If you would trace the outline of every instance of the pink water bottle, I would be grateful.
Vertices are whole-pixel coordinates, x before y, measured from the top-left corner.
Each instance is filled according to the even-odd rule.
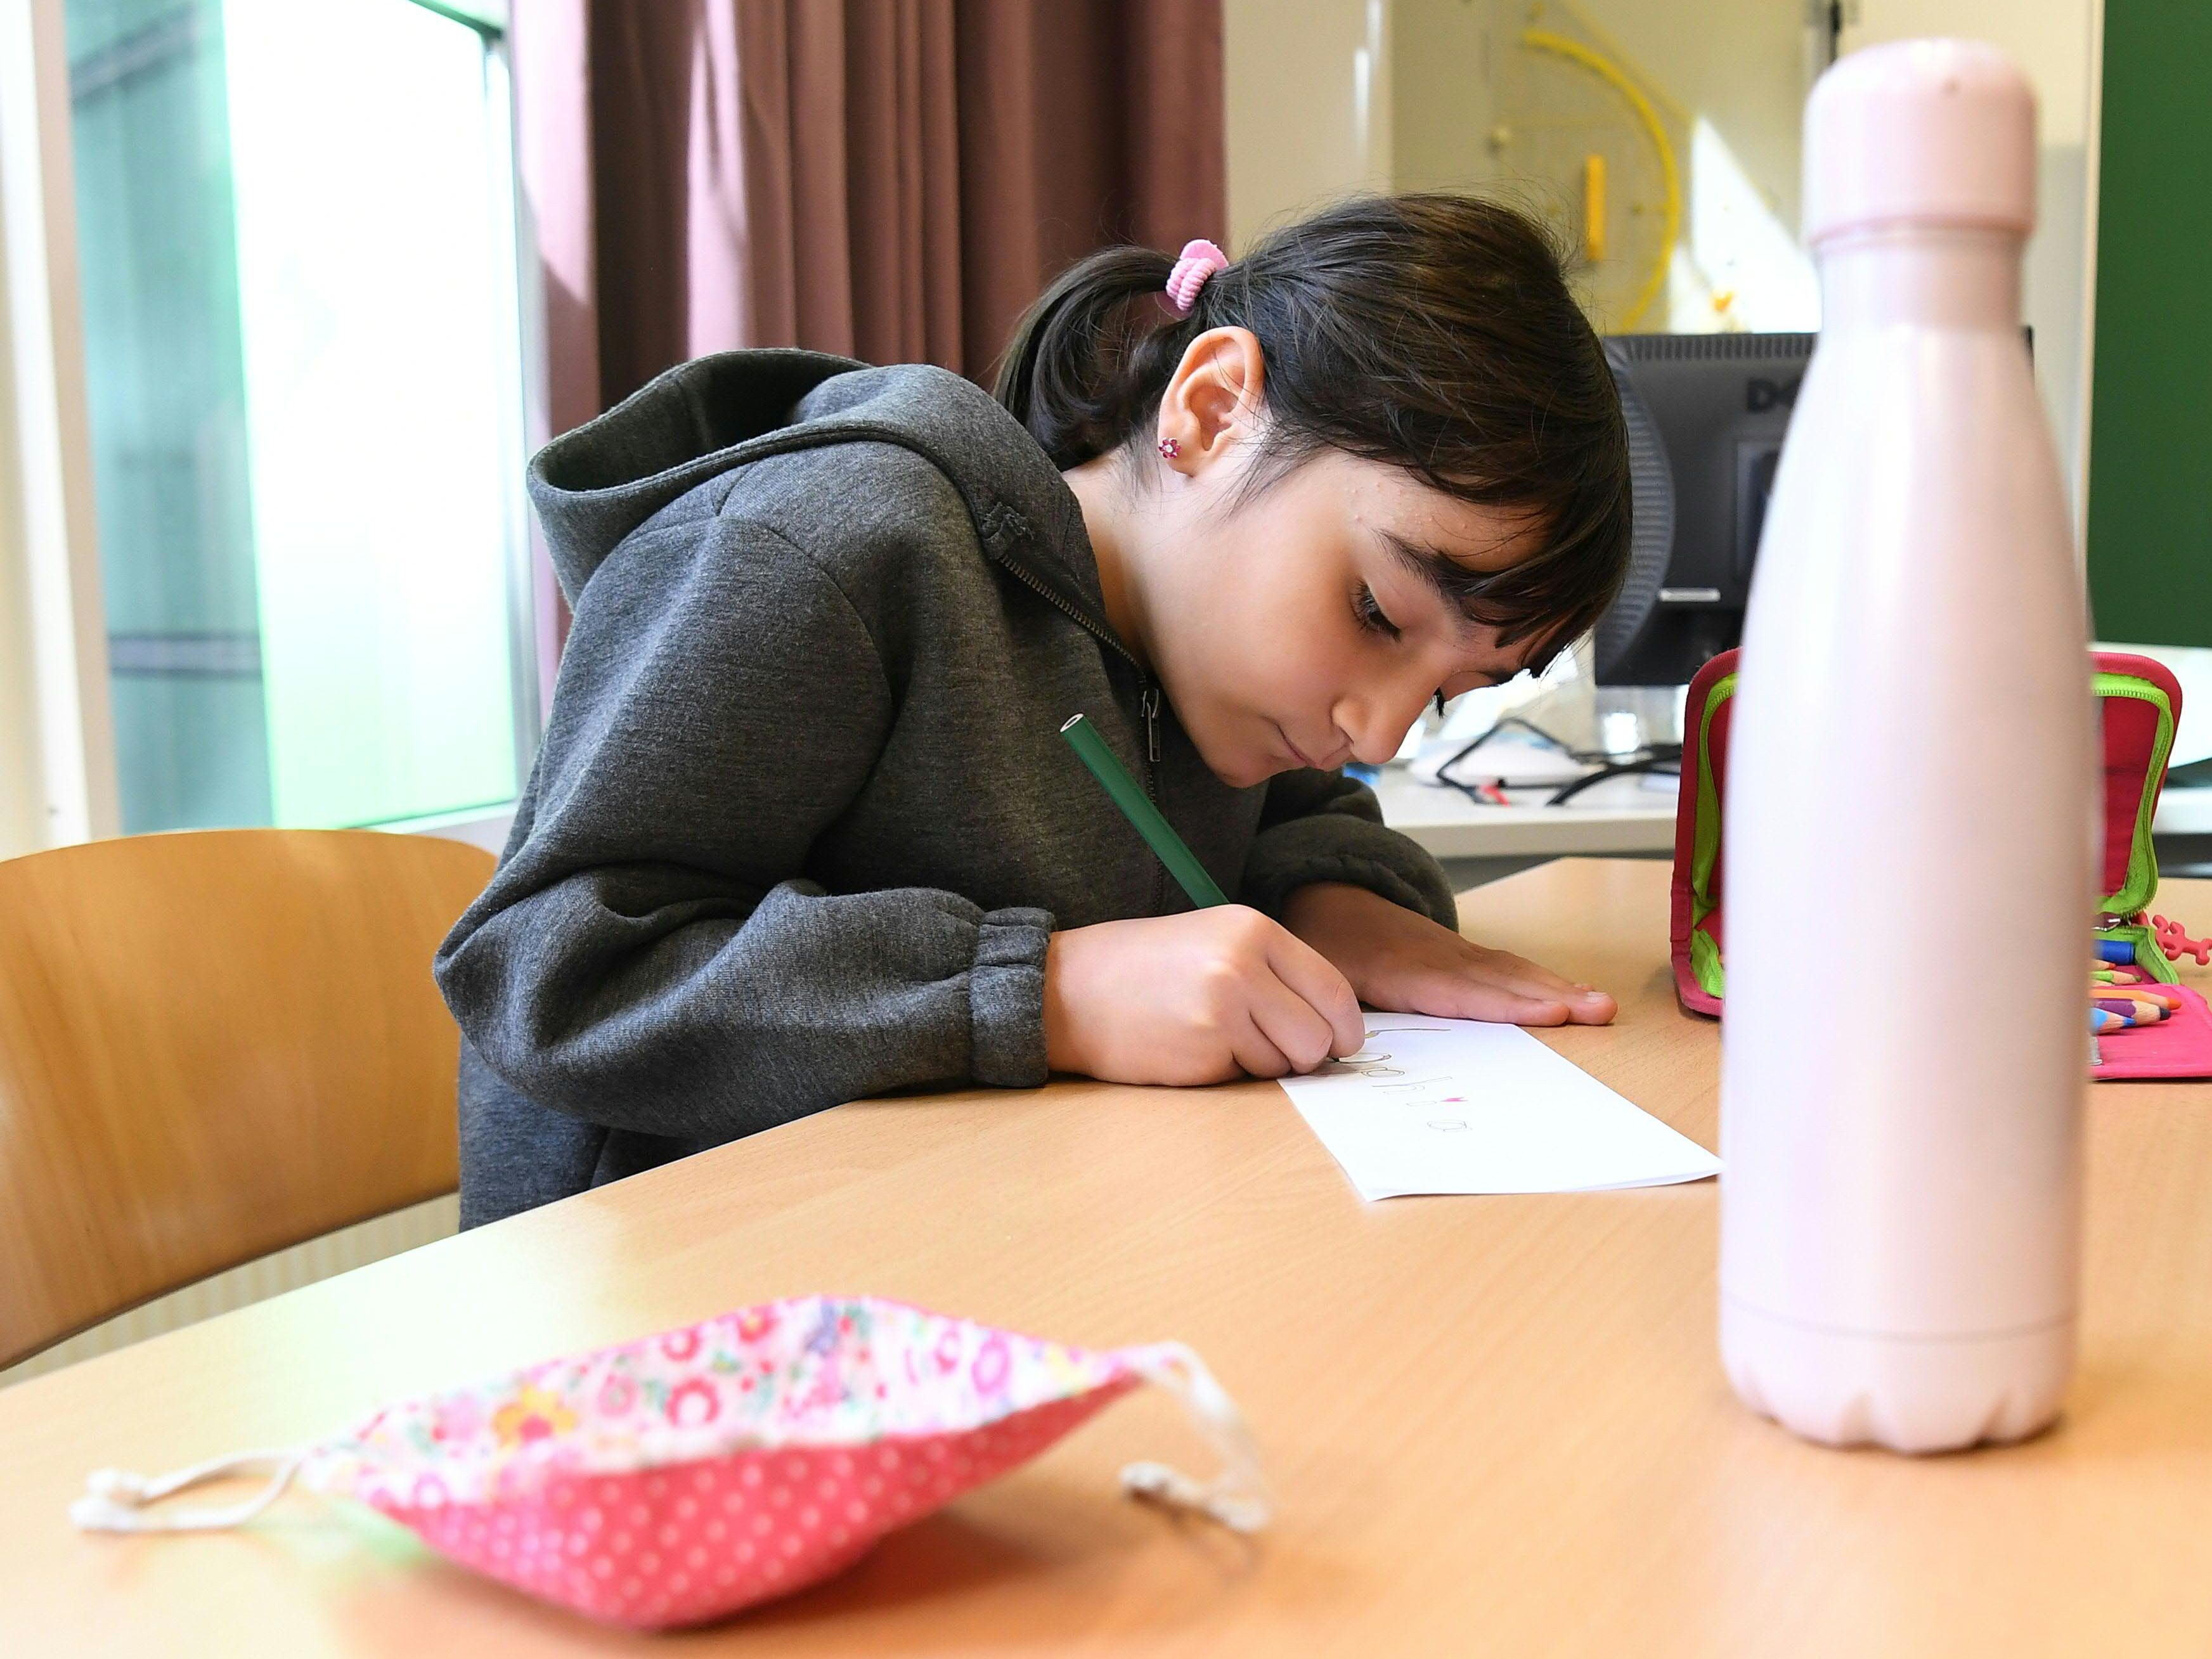
[[[1922,40],[1853,53],[1825,74],[1807,107],[1804,226],[1820,268],[1823,322],[1779,465],[1746,620],[1726,799],[1721,1328],[1725,1369],[1744,1402],[1813,1439],[1926,1452],[2032,1434],[2055,1417],[2071,1368],[2076,1297],[2094,791],[2086,612],[2057,467],[2021,330],[2021,263],[2034,204],[2034,102],[2018,69],[1989,46]]]

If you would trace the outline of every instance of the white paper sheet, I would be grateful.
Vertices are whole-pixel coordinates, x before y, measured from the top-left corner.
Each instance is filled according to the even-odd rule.
[[[1720,1172],[1718,1158],[1625,1099],[1517,1027],[1371,1012],[1364,1017],[1369,1038],[1360,1052],[1311,1075],[1280,1080],[1295,1106],[1365,1200],[1414,1194],[1591,1191],[1696,1181]]]

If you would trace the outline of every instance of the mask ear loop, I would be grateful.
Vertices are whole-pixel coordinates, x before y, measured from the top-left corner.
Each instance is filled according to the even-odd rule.
[[[223,1529],[240,1525],[258,1515],[281,1495],[305,1460],[304,1449],[250,1451],[223,1457],[153,1478],[115,1469],[97,1470],[88,1477],[88,1492],[70,1504],[70,1517],[80,1529],[125,1533],[172,1532]],[[252,1473],[268,1470],[268,1482],[255,1496],[228,1506],[149,1514],[144,1507],[186,1487],[226,1474]]]
[[[1155,1461],[1132,1462],[1121,1471],[1121,1486],[1132,1495],[1203,1513],[1235,1532],[1249,1534],[1262,1529],[1271,1519],[1272,1506],[1253,1437],[1241,1411],[1194,1351],[1179,1342],[1154,1344],[1130,1354],[1132,1364],[1139,1375],[1176,1395],[1224,1467],[1212,1481],[1201,1482]]]
[[[306,1452],[298,1449],[240,1453],[151,1478],[115,1469],[95,1470],[88,1479],[88,1492],[70,1504],[70,1517],[80,1529],[127,1533],[215,1530],[235,1527],[256,1517],[283,1493],[305,1460]],[[1205,1514],[1233,1531],[1249,1534],[1266,1527],[1272,1508],[1253,1439],[1241,1411],[1193,1350],[1178,1342],[1152,1345],[1131,1355],[1133,1370],[1176,1395],[1225,1467],[1212,1481],[1201,1482],[1157,1462],[1132,1462],[1120,1473],[1122,1485],[1131,1494]],[[261,1492],[233,1505],[152,1515],[145,1507],[202,1481],[259,1468],[270,1471]]]

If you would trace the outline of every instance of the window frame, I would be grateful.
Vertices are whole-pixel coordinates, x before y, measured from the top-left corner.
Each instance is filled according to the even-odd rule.
[[[71,109],[64,0],[0,0],[0,262],[7,301],[0,341],[0,857],[122,833],[88,406],[76,213]],[[541,270],[521,179],[507,8],[503,0],[387,0],[428,10],[480,36],[496,143],[483,161],[507,211],[515,270],[512,307],[502,319],[504,368],[519,393],[502,434],[510,691],[519,792],[542,733],[551,672],[539,611],[546,602],[543,551],[523,486],[527,456],[550,431]],[[493,840],[504,836],[512,800],[367,826]]]

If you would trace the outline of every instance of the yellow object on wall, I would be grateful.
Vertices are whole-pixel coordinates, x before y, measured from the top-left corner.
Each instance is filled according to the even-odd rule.
[[[1607,83],[1628,106],[1650,142],[1661,173],[1663,200],[1662,231],[1650,269],[1627,309],[1613,326],[1620,331],[1632,331],[1665,287],[1672,252],[1680,236],[1683,200],[1680,168],[1672,142],[1650,99],[1629,76],[1607,58],[1579,41],[1547,30],[1528,27],[1520,35],[1520,44],[1528,50],[1556,55],[1583,67]],[[1589,165],[1595,161],[1601,186],[1597,199],[1601,209],[1602,157],[1589,155],[1585,161],[1585,249],[1589,248]],[[1597,245],[1603,246],[1603,232],[1600,228]]]
[[[1585,156],[1583,168],[1583,256],[1593,264],[1606,258],[1606,178],[1605,160],[1601,154],[1593,152]]]

